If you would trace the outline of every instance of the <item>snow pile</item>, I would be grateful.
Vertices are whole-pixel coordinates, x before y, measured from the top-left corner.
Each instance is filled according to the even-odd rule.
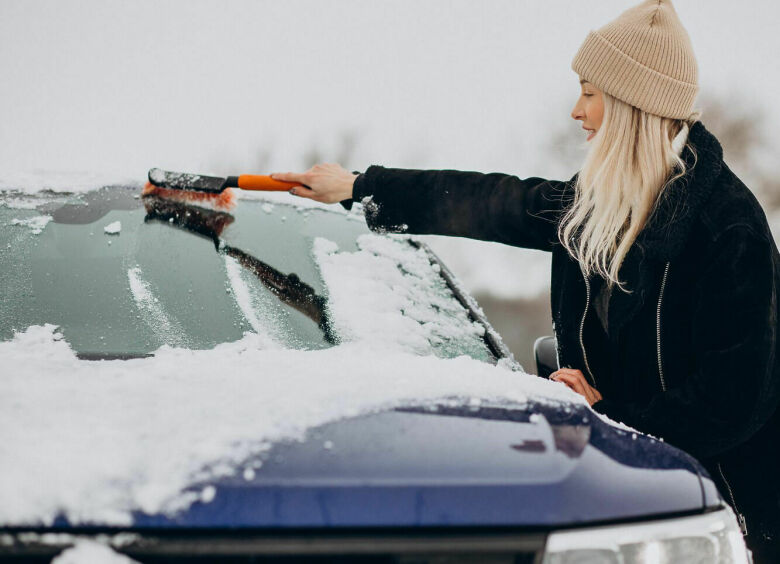
[[[439,273],[438,265],[432,264],[424,250],[412,248],[405,240],[365,233],[357,238],[358,252],[339,252],[336,244],[321,237],[314,240],[314,254],[329,293],[328,307],[336,332],[346,341],[359,341],[375,349],[384,348],[411,351],[421,355],[432,354],[443,344],[453,350],[461,350],[480,340],[485,331],[482,325],[469,319],[467,312],[453,297]]]
[[[121,221],[115,221],[105,226],[104,227],[104,233],[110,235],[119,235],[121,231]]]
[[[52,325],[31,327],[0,345],[0,355],[6,368],[0,378],[0,524],[50,524],[59,513],[76,523],[95,522],[127,526],[133,510],[173,514],[197,500],[213,498],[210,480],[244,471],[250,459],[278,440],[302,438],[307,429],[345,417],[441,398],[461,398],[464,403],[477,399],[523,403],[529,399],[584,403],[585,399],[559,384],[464,357],[445,360],[353,343],[316,351],[263,350],[260,336],[249,334],[239,341],[200,351],[162,347],[154,357],[124,361],[81,362]]]
[[[130,564],[137,563],[137,561],[116,552],[106,545],[91,540],[83,539],[78,539],[74,546],[65,550],[52,560],[51,564]]]
[[[48,215],[42,215],[24,219],[13,219],[10,225],[26,227],[30,228],[33,234],[37,235],[43,232],[45,227],[52,219],[52,217]]]

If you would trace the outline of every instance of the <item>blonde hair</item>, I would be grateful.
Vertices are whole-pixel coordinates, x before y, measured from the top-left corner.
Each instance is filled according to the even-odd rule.
[[[603,123],[591,141],[591,146],[576,180],[574,201],[564,214],[558,228],[559,239],[570,255],[578,261],[586,275],[600,274],[610,286],[614,284],[626,291],[618,277],[619,269],[631,246],[657,206],[666,187],[686,173],[686,165],[679,153],[681,148],[673,147],[672,142],[682,128],[689,128],[700,114],[693,114],[685,120],[662,117],[640,110],[602,91],[604,107]]]

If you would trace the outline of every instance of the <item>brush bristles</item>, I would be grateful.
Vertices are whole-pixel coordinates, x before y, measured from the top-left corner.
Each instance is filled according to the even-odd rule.
[[[155,196],[161,198],[185,203],[209,209],[222,210],[229,210],[235,207],[236,203],[235,193],[231,188],[227,188],[219,193],[211,193],[180,189],[163,188],[147,182],[142,192],[142,197],[147,196]]]

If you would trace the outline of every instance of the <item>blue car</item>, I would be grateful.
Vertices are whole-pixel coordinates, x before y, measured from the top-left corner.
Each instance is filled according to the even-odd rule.
[[[358,210],[341,212],[258,198],[241,200],[234,210],[215,210],[138,194],[138,187],[112,186],[76,194],[0,192],[0,363],[0,404],[6,415],[0,450],[0,561],[48,562],[86,543],[98,543],[138,562],[394,562],[405,563],[750,562],[737,521],[704,468],[687,453],[600,416],[565,386],[522,372],[475,302],[425,244],[411,238],[370,234]],[[274,363],[272,372],[260,362],[254,380],[231,368],[231,355],[252,359],[257,347]],[[336,392],[360,367],[374,379],[351,398]],[[309,384],[301,414],[274,403],[275,390],[287,399]],[[177,432],[186,439],[187,464],[204,463],[196,473],[178,463]],[[251,394],[267,435],[252,442]],[[508,382],[522,389],[514,396],[494,393]],[[220,427],[229,417],[246,422],[248,429]],[[225,401],[237,407],[213,413],[206,407]],[[236,440],[211,443],[210,430]],[[165,403],[178,390],[181,402]],[[174,421],[167,430],[155,421]],[[135,453],[149,452],[146,464]],[[190,402],[203,400],[196,412]]]

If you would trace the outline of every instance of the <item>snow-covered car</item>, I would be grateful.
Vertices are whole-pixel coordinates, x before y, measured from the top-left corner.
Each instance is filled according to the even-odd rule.
[[[600,416],[566,386],[524,372],[476,305],[427,246],[411,238],[369,233],[359,209],[330,211],[299,201],[247,198],[231,211],[217,211],[139,195],[138,187],[115,186],[73,194],[6,190],[0,204],[0,557],[34,562],[125,561],[123,554],[139,562],[281,562],[296,561],[552,563],[595,562],[748,562],[737,520],[700,464],[686,453]]]

